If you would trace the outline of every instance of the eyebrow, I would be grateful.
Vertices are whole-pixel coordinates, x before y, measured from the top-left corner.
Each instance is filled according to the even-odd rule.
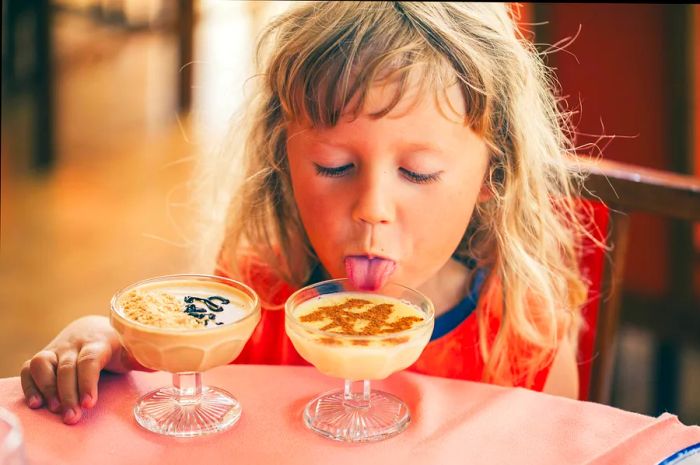
[[[350,148],[347,144],[335,142],[327,139],[321,138],[316,136],[312,136],[312,142],[333,147],[342,148]]]
[[[431,152],[443,152],[441,147],[424,142],[407,142],[401,144],[402,153],[403,152],[430,151]]]
[[[438,146],[425,142],[407,142],[399,141],[397,145],[401,153],[406,153],[424,151],[429,152],[442,153],[442,148]],[[317,143],[340,149],[352,150],[352,146],[342,143],[335,142],[331,140],[315,136],[313,138],[313,143]]]

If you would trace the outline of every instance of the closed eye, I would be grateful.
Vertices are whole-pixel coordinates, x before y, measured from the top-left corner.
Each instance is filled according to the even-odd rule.
[[[411,171],[404,168],[399,168],[400,172],[410,181],[419,184],[425,184],[439,181],[442,171],[434,173],[428,174],[422,174]]]
[[[442,171],[434,173],[426,174],[417,173],[404,168],[399,168],[399,170],[404,177],[411,182],[418,184],[425,184],[439,181]],[[355,166],[352,164],[348,164],[337,167],[327,167],[314,163],[317,174],[326,177],[340,177],[345,175]]]
[[[349,164],[338,167],[327,167],[314,163],[317,174],[328,177],[339,177],[344,175],[349,170],[353,167],[353,164]]]

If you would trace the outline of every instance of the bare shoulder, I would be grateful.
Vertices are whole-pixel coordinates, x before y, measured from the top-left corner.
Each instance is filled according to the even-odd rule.
[[[576,354],[573,346],[567,338],[564,338],[556,354],[547,379],[544,386],[543,391],[550,394],[577,399],[579,394],[579,384],[578,369],[576,359]]]

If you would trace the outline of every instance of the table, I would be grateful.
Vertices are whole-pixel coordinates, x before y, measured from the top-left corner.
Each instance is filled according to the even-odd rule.
[[[243,405],[243,415],[237,424],[225,432],[197,438],[173,438],[160,436],[142,429],[133,419],[132,408],[139,396],[171,381],[170,374],[133,372],[127,375],[104,374],[101,379],[97,407],[85,412],[79,425],[65,426],[59,417],[44,409],[32,410],[25,406],[18,377],[0,379],[0,405],[17,415],[24,428],[26,454],[30,465],[57,464],[211,464],[224,463],[251,464],[412,464],[458,463],[471,465],[526,464],[654,464],[674,452],[700,441],[700,427],[683,425],[675,416],[668,414],[655,418],[625,411],[604,405],[562,398],[518,388],[510,388],[401,372],[372,385],[399,396],[409,405],[413,419],[407,430],[395,437],[382,442],[365,444],[338,443],[312,434],[302,423],[301,413],[307,402],[321,392],[341,387],[342,382],[320,374],[313,367],[283,366],[230,365],[205,372],[204,382],[225,389],[234,394]]]

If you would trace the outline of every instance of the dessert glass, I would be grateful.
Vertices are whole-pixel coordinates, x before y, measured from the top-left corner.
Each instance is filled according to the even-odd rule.
[[[416,361],[430,339],[434,323],[434,308],[432,302],[418,291],[390,282],[378,292],[357,291],[347,278],[319,282],[301,289],[290,296],[285,305],[285,329],[298,353],[321,372],[329,376],[345,379],[344,389],[329,392],[321,395],[309,402],[304,411],[303,417],[308,428],[324,437],[347,442],[369,442],[389,438],[403,431],[410,423],[410,413],[405,403],[393,395],[370,388],[370,381],[384,379],[393,373],[408,367]],[[305,324],[302,320],[308,309],[319,308],[324,304],[337,301],[341,296],[369,300],[371,304],[400,302],[411,307],[423,320],[405,330],[367,335],[349,335],[330,330],[325,330]],[[361,382],[361,390],[353,390],[354,382]]]
[[[228,391],[202,384],[202,372],[217,366],[228,364],[238,356],[260,320],[260,301],[255,292],[244,284],[227,278],[205,275],[169,275],[140,281],[117,292],[112,299],[110,321],[118,334],[122,345],[135,360],[145,367],[154,370],[173,373],[173,385],[160,388],[141,396],[134,408],[135,419],[142,427],[159,434],[181,437],[192,437],[225,430],[237,422],[241,414],[241,405]],[[159,327],[139,322],[126,316],[123,303],[131,291],[148,292],[169,292],[182,298],[183,311],[190,310],[206,316],[197,318],[210,319],[206,326],[195,328]],[[213,293],[218,299],[205,302]],[[214,321],[218,315],[220,322]]]

